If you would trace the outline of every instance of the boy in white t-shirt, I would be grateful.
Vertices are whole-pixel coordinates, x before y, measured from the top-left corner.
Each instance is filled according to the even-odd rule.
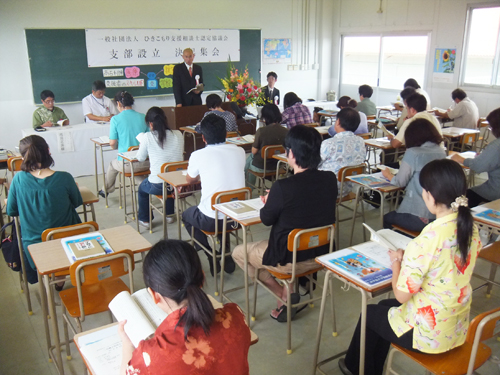
[[[244,169],[245,165],[245,151],[240,147],[233,144],[226,144],[226,124],[224,119],[213,114],[209,114],[201,121],[200,128],[206,147],[192,153],[190,157],[186,179],[188,183],[196,183],[201,181],[202,190],[200,204],[196,207],[190,207],[182,214],[182,220],[189,235],[191,235],[191,228],[194,227],[194,237],[208,249],[211,248],[205,235],[200,230],[215,231],[215,212],[211,206],[212,196],[216,193],[245,187]],[[225,261],[225,271],[231,274],[234,270],[235,265],[230,254]],[[214,275],[212,257],[208,254],[211,274]],[[219,228],[222,228],[223,220],[219,219]]]

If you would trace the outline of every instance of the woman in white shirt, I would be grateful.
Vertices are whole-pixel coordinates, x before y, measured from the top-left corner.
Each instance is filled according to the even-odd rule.
[[[138,217],[140,225],[149,228],[151,223],[149,223],[149,194],[162,195],[163,191],[163,182],[158,176],[161,171],[161,166],[165,163],[179,161],[183,160],[183,136],[179,130],[170,130],[168,126],[166,116],[162,109],[158,107],[152,107],[148,111],[145,117],[146,124],[150,127],[151,132],[143,133],[140,142],[139,150],[137,156],[138,161],[145,161],[149,155],[151,173],[148,178],[141,183],[138,190],[138,200],[139,206]],[[166,210],[165,215],[170,215],[174,213],[174,199],[168,198],[166,202]],[[166,222],[171,223],[175,220],[174,217],[168,217]]]

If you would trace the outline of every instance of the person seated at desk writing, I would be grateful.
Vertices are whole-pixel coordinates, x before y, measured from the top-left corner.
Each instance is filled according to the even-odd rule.
[[[264,96],[266,103],[271,103],[277,105],[281,104],[280,103],[280,94],[279,89],[275,88],[275,84],[277,81],[278,75],[274,72],[272,71],[267,74],[267,79],[268,85],[262,88],[264,95]]]
[[[373,116],[377,114],[377,109],[375,104],[370,99],[373,94],[373,90],[371,86],[367,85],[361,85],[358,89],[360,100],[355,109],[360,112],[364,113],[367,116]]]
[[[202,183],[201,197],[199,205],[190,207],[183,212],[182,220],[189,235],[191,236],[191,228],[194,228],[194,237],[207,249],[211,249],[206,236],[201,230],[214,232],[216,214],[212,207],[212,196],[216,193],[245,187],[244,169],[245,165],[245,151],[234,144],[226,144],[226,125],[224,119],[211,113],[201,121],[200,128],[206,147],[195,151],[190,155],[186,179],[189,184]],[[231,273],[235,270],[235,265],[230,256],[226,256],[225,265],[225,271]],[[207,253],[211,274],[214,275],[212,256]],[[218,228],[222,230],[223,219],[219,218]],[[230,248],[228,240],[226,252]],[[218,262],[216,267],[220,267]]]
[[[442,159],[446,158],[446,154],[444,150],[440,145],[443,139],[432,124],[427,119],[415,119],[408,127],[405,132],[405,143],[407,149],[403,157],[398,173],[394,176],[389,169],[385,169],[381,172],[393,185],[401,187],[406,187],[404,199],[397,209],[384,215],[383,222],[384,228],[392,229],[392,225],[398,225],[409,230],[420,232],[429,222],[434,220],[435,216],[429,212],[422,198],[422,188],[419,182],[419,175],[422,168],[432,160]]]
[[[69,125],[69,119],[61,108],[54,106],[55,100],[55,96],[53,92],[49,90],[43,90],[40,95],[43,106],[36,109],[33,114],[33,128],[42,127],[51,127],[58,124],[59,121],[62,121],[62,125]]]
[[[360,118],[359,125],[353,133],[356,134],[363,134],[369,132],[368,127],[367,116],[362,112],[358,112],[356,109]],[[348,96],[342,96],[337,103],[337,107],[341,109],[346,108],[356,108],[357,104],[356,100],[352,99]],[[333,126],[328,129],[328,133],[332,138],[336,133],[335,126]]]
[[[134,99],[132,95],[126,91],[120,91],[114,96],[118,107],[119,114],[111,118],[110,131],[109,139],[111,148],[118,149],[119,153],[127,152],[129,147],[134,146],[138,146],[139,142],[136,138],[138,134],[149,131],[149,129],[146,125],[144,114],[136,112],[132,107],[134,103]],[[131,169],[129,162],[124,162],[122,158],[118,155],[117,159],[113,159],[110,163],[105,177],[106,189],[107,194],[112,193],[115,189],[116,176],[121,172],[130,173]],[[142,162],[138,162],[134,164],[134,172],[140,172],[148,170],[150,166],[149,160]],[[105,197],[104,187],[99,192],[100,196]]]
[[[105,83],[99,80],[93,82],[92,87],[92,93],[82,99],[82,106],[85,122],[109,122],[114,115],[117,114],[116,108],[110,99],[104,95],[106,88]]]
[[[257,130],[251,152],[246,160],[245,171],[245,175],[247,175],[247,171],[250,170],[258,172],[264,172],[264,160],[261,155],[262,148],[269,145],[282,145],[288,132],[288,128],[281,126],[282,117],[277,105],[273,104],[267,104],[263,106],[261,114],[261,120],[264,122],[265,126],[258,129]],[[267,159],[266,166],[267,171],[276,170],[277,164],[277,159]],[[256,180],[256,176],[248,172],[248,181],[250,185],[255,186]]]
[[[140,185],[138,191],[138,217],[140,225],[149,228],[153,224],[149,222],[149,195],[163,195],[163,181],[158,176],[161,172],[161,168],[164,163],[170,162],[183,161],[183,150],[184,146],[182,133],[178,130],[170,130],[168,126],[166,115],[162,109],[158,107],[151,107],[146,114],[145,120],[149,127],[150,132],[143,133],[136,158],[140,162],[144,162],[149,157],[150,168],[151,174]],[[174,198],[166,198],[166,210],[163,215],[174,215]],[[175,219],[173,216],[166,217],[167,223],[173,223]]]
[[[475,186],[467,190],[467,197],[469,200],[469,207],[475,207],[484,202],[489,202],[500,198],[500,112],[500,108],[498,108],[488,114],[487,119],[490,125],[492,134],[496,139],[487,145],[485,149],[478,155],[474,158],[462,158],[459,154],[455,154],[450,158],[470,168],[471,173],[477,173],[488,172],[488,180],[479,186]]]
[[[277,180],[272,186],[268,194],[261,198],[265,205],[260,211],[260,217],[264,225],[272,226],[269,239],[248,244],[247,248],[248,258],[248,276],[253,279],[256,269],[274,269],[280,272],[291,273],[293,253],[287,250],[287,241],[289,233],[294,229],[299,228],[303,229],[335,224],[335,207],[337,196],[337,184],[335,174],[329,171],[319,171],[317,167],[321,161],[320,150],[322,137],[314,128],[298,125],[289,130],[284,142],[288,164],[294,169],[294,175],[285,179]],[[328,253],[328,245],[297,252],[296,274],[303,273],[317,266],[313,258]],[[259,278],[274,292],[286,301],[287,296],[286,289],[279,284],[268,271],[260,271]],[[272,310],[271,317],[281,322],[287,322],[287,315],[286,306],[278,300],[277,309]],[[232,255],[235,262],[243,269],[244,265],[244,245],[239,245],[234,250]],[[299,293],[292,293],[292,303],[298,303],[300,299]],[[292,319],[297,311],[292,311]]]
[[[473,101],[469,99],[465,91],[458,88],[452,91],[452,98],[454,102],[446,112],[442,112],[438,110],[435,111],[436,115],[440,116],[444,119],[448,119],[453,120],[453,127],[476,129],[479,118],[479,114],[477,106]]]
[[[236,116],[231,112],[221,109],[222,101],[219,95],[215,94],[209,94],[206,99],[206,106],[208,107],[209,111],[204,114],[203,118],[210,114],[213,114],[223,118],[226,124],[226,132],[238,132],[238,128],[236,120]],[[199,133],[200,125],[198,124],[195,129]]]
[[[42,233],[46,229],[82,223],[75,209],[83,204],[80,192],[71,174],[65,172],[51,170],[54,162],[50,154],[49,147],[44,138],[37,135],[32,135],[21,139],[19,146],[19,150],[23,159],[21,166],[21,171],[15,174],[10,187],[6,211],[9,216],[19,216],[21,225],[22,244],[28,282],[32,284],[38,282],[38,276],[35,264],[28,250],[28,246],[40,242]],[[56,289],[61,291],[63,285],[59,284]]]
[[[308,124],[312,123],[311,114],[309,110],[306,106],[302,104],[302,100],[294,92],[290,92],[285,95],[284,100],[284,110],[282,114],[282,124],[286,124],[289,129],[297,125],[302,124]]]
[[[474,223],[465,195],[467,188],[466,178],[463,170],[458,164],[450,160],[443,159],[431,161],[420,172],[419,180],[423,189],[422,197],[429,211],[436,216],[436,220],[424,228],[421,234],[410,242],[405,250],[389,251],[392,268],[392,290],[396,299],[388,299],[367,306],[366,323],[365,375],[381,375],[391,342],[411,350],[430,354],[446,352],[464,343],[469,325],[472,290],[470,281],[481,246],[478,230]],[[338,361],[343,374],[359,374],[360,335],[361,329],[359,320],[345,358]]]
[[[401,114],[398,120],[396,127],[397,129],[401,129],[404,123],[408,118],[407,105],[403,104],[403,108],[402,106],[396,104],[395,107],[397,110],[401,111]],[[405,104],[406,103],[406,99],[413,94],[417,92],[416,91],[413,87],[405,87],[400,93],[401,101],[402,99]]]
[[[119,323],[118,329],[122,342],[122,361],[120,374],[127,375],[153,374],[158,375],[186,375],[190,374],[213,375],[249,374],[248,352],[251,341],[250,330],[246,324],[244,316],[237,304],[229,303],[215,309],[207,295],[202,289],[205,279],[200,260],[194,248],[186,242],[178,240],[162,240],[153,246],[144,259],[143,268],[144,282],[154,303],[169,316],[156,329],[154,337],[140,342],[136,349],[123,328],[128,324],[126,320]]]
[[[340,169],[347,166],[353,166],[361,164],[365,161],[366,155],[366,147],[363,139],[355,134],[360,122],[360,113],[351,107],[347,107],[340,110],[337,115],[337,119],[334,126],[335,130],[335,135],[331,138],[324,140],[321,145],[321,161],[318,170],[328,170],[333,172],[337,175]],[[339,192],[339,196],[346,196],[352,189],[352,184],[346,181],[343,185],[343,191]],[[340,188],[340,182],[337,181],[339,190]]]

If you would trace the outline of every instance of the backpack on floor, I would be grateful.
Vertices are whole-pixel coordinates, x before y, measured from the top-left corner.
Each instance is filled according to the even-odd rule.
[[[21,262],[16,229],[14,220],[10,221],[12,222],[6,224],[1,228],[0,233],[0,239],[2,239],[0,246],[2,250],[3,255],[8,267],[17,272],[21,271]],[[9,236],[5,236],[5,230],[10,226],[11,228],[11,232]]]

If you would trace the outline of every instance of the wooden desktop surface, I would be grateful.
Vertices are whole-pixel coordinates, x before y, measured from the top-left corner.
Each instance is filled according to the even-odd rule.
[[[158,177],[169,184],[175,187],[186,186],[192,185],[186,181],[186,175],[184,175],[182,170],[178,170],[180,171],[175,171],[162,173],[158,174]]]
[[[450,127],[446,128],[443,128],[442,131],[443,136],[448,137],[458,137],[462,136],[466,134],[477,133],[479,133],[479,130],[475,129],[462,128],[454,127]]]
[[[69,269],[71,264],[64,250],[60,239],[29,245],[28,249],[40,274],[44,275]],[[127,224],[123,226],[100,230],[99,231],[105,238],[111,247],[116,252],[127,249],[136,253],[149,250],[153,245],[148,241],[133,228]]]

